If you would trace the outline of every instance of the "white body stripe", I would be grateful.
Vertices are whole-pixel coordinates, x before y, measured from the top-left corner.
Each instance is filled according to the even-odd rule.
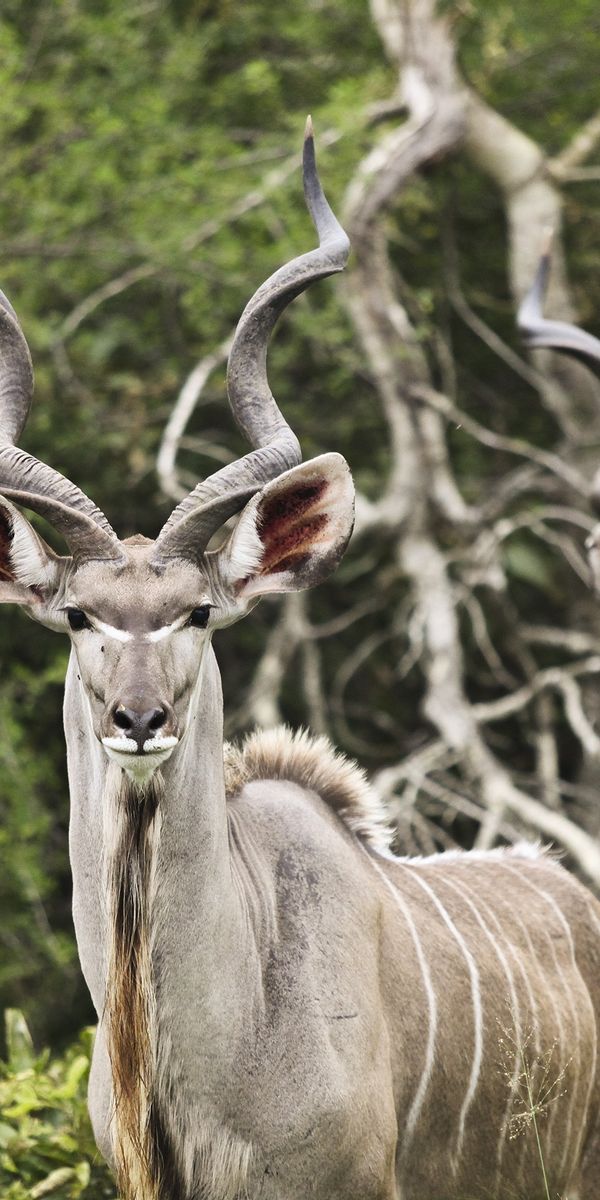
[[[468,1085],[459,1116],[459,1124],[455,1157],[455,1169],[457,1168],[464,1136],[466,1117],[473,1101],[481,1069],[483,1046],[483,1019],[479,978],[479,972],[474,958],[461,934],[433,889],[424,879],[420,878],[418,867],[410,868],[402,864],[402,869],[410,874],[430,897],[438,910],[442,919],[459,946],[465,958],[470,979],[473,1008],[474,1030],[474,1050],[472,1066]]]
[[[571,1165],[579,1159],[587,1125],[576,1118],[583,1092],[587,1112],[593,1090],[598,1050],[595,1023],[590,1023],[591,1052],[587,1063],[584,1059],[584,1032],[587,1028],[585,1007],[581,1007],[577,980],[581,981],[586,1004],[591,1006],[590,994],[577,966],[573,933],[558,899],[519,870],[518,864],[507,860],[507,852],[480,856],[480,861],[496,861],[544,902],[550,911],[547,923],[533,925],[544,944],[534,944],[528,920],[522,918],[508,899],[501,898],[502,918],[471,888],[444,875],[442,858],[438,859],[439,875],[424,879],[420,871],[429,863],[396,858],[396,865],[409,872],[430,898],[463,953],[470,975],[474,1025],[474,1051],[470,1078],[460,1112],[457,1143],[453,1161],[455,1173],[463,1147],[467,1117],[474,1100],[482,1067],[485,1029],[480,975],[475,955],[446,908],[437,889],[438,880],[462,901],[490,944],[506,978],[508,1000],[513,1020],[510,1024],[507,1066],[508,1098],[506,1102],[497,1147],[497,1190],[502,1184],[502,1163],[511,1127],[511,1112],[518,1114],[519,1080],[530,1044],[533,1086],[544,1092],[548,1062],[557,1050],[552,1066],[558,1081],[574,1059],[564,1102],[549,1105],[542,1135],[547,1160],[558,1155],[560,1175],[565,1176]],[[411,934],[429,1000],[430,1022],[425,1069],[422,1073],[401,1141],[401,1154],[405,1152],[414,1132],[434,1069],[435,1048],[431,1036],[432,1001],[437,1006],[431,971],[426,958],[426,948],[401,889],[368,857],[402,912]],[[520,1158],[520,1176],[526,1186],[531,1147],[523,1137]],[[564,935],[563,952],[557,939],[557,922]],[[467,855],[454,855],[454,861],[469,859]],[[600,931],[599,919],[592,913],[594,925]],[[533,848],[530,857],[538,858],[538,850]]]
[[[557,1074],[566,1069],[573,1056],[569,1054],[570,1042],[562,1017],[562,1002],[557,1001],[552,988],[546,983],[543,997],[551,1006],[556,1022],[559,1038],[559,1060],[557,1064]],[[562,1171],[569,1150],[572,1119],[572,1106],[576,1096],[576,1088],[571,1095],[571,1102],[568,1112],[566,1123],[563,1122],[564,1113],[560,1111],[561,1123],[559,1135],[563,1150],[561,1165]],[[521,930],[527,946],[529,961],[534,963],[543,974],[545,968],[544,958],[537,954],[532,942],[528,927],[522,919],[513,913],[512,918]],[[548,1122],[541,1129],[541,1136],[549,1153],[554,1121],[559,1114],[559,1105],[552,1105]],[[543,1056],[539,1033],[539,1023],[537,1019],[537,1003],[535,1009],[535,1047],[536,1059],[542,1060]],[[555,949],[552,939],[548,936],[553,962],[557,966]],[[568,1005],[572,1012],[571,998],[568,989],[564,988]],[[522,966],[523,975],[529,985],[529,981],[525,966]],[[526,1157],[526,1148],[524,1144],[522,1160]],[[534,891],[539,890],[532,884]],[[534,994],[529,986],[530,995]]]
[[[511,921],[520,928],[526,950],[522,952],[518,947],[513,947],[513,955],[518,963],[528,996],[532,1018],[532,1028],[525,1033],[525,1043],[533,1035],[533,1042],[535,1054],[534,1061],[539,1060],[542,1054],[541,1025],[540,1026],[538,1000],[539,990],[535,989],[531,982],[529,973],[533,963],[538,972],[543,970],[532,942],[528,926],[514,910],[509,902],[508,907]],[[527,1141],[523,1137],[521,1146],[520,1173],[524,1182],[528,1151]],[[555,1016],[557,1012],[553,997],[551,1002]],[[546,991],[551,991],[545,986],[544,997]]]
[[[576,1078],[579,1079],[582,1067],[581,1056],[581,1027],[579,1015],[571,990],[565,979],[557,957],[555,944],[552,938],[548,937],[554,963],[561,980],[573,1021],[573,1026],[575,1033],[575,1052],[573,1056],[576,1062]],[[530,879],[525,879],[526,884],[537,894],[543,898],[556,914],[564,930],[569,946],[572,965],[580,976],[575,955],[575,950],[571,928],[563,912],[553,896],[544,889],[534,884]],[[564,1170],[570,1147],[570,1134],[573,1118],[573,1111],[577,1098],[577,1088],[573,1087],[571,1092],[567,1133],[564,1138],[564,1146],[562,1168]],[[594,1046],[586,1099],[586,1107],[589,1102],[595,1077],[597,1050],[597,1037],[594,1021]],[[579,1154],[584,1128],[580,1126],[573,1154],[575,1160]],[[518,874],[513,867],[505,864],[508,870],[513,874]]]
[[[437,1027],[437,1002],[429,968],[413,917],[405,901],[398,890],[364,848],[362,849],[372,866],[384,883],[404,917],[414,944],[428,1003],[428,1027],[424,1067],[407,1117],[402,1141],[401,1154],[405,1153],[415,1132],[417,1122],[421,1112],[433,1070]]]
[[[445,879],[444,884],[460,895],[472,912],[491,945],[505,973],[510,1000],[510,1017],[514,1025],[517,1044],[521,1044],[522,1034],[520,1007],[512,971],[504,952],[483,919],[479,910],[464,885],[461,890],[458,885]],[[515,1091],[521,1068],[516,1052],[505,1112],[500,1132],[497,1151],[497,1168],[496,1187],[499,1188],[501,1180],[501,1167]],[[485,909],[487,914],[487,907],[484,902],[480,901]]]

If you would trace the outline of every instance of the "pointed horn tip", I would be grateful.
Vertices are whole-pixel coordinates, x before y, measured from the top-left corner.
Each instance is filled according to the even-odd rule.
[[[314,129],[311,116],[309,115],[306,122],[302,154],[302,170],[305,189],[310,181],[316,177],[318,182],[314,133]]]

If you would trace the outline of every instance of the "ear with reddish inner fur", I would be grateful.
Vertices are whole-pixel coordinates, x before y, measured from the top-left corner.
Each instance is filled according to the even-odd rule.
[[[289,470],[267,485],[247,505],[228,544],[223,550],[222,580],[232,587],[238,599],[246,600],[270,592],[287,592],[305,589],[320,583],[335,569],[346,548],[354,524],[354,489],[351,474],[345,461],[339,454],[326,454]]]
[[[0,603],[15,603],[33,608],[42,604],[54,590],[59,577],[61,560],[46,544],[16,507],[4,497],[0,496]]]

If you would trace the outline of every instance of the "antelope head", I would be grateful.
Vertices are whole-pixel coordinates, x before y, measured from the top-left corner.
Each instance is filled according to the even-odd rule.
[[[299,443],[280,412],[267,384],[266,359],[269,336],[283,308],[312,282],[343,269],[350,249],[347,237],[327,203],[316,170],[312,129],[308,122],[303,159],[305,197],[318,234],[319,248],[296,258],[275,272],[257,291],[242,314],[228,361],[228,394],[236,420],[254,449],[201,482],[174,510],[155,541],[139,536],[120,541],[101,510],[73,483],[16,446],[29,413],[34,379],[28,347],[12,306],[0,292],[0,602],[18,603],[37,621],[70,636],[95,738],[133,779],[142,783],[178,748],[193,718],[195,697],[202,678],[201,665],[213,631],[242,617],[264,593],[304,589],[324,579],[340,560],[350,536],[353,519],[353,488],[349,470],[342,456],[327,453],[302,465]],[[21,512],[21,506],[41,515],[64,537],[71,555],[57,557]],[[212,536],[232,516],[239,515],[233,532],[219,549],[208,549]]]

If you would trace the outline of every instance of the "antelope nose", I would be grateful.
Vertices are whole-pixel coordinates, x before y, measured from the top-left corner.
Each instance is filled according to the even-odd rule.
[[[112,714],[114,725],[128,737],[136,742],[139,754],[143,752],[145,742],[154,738],[167,731],[165,725],[170,724],[168,706],[156,707],[143,712],[128,708],[122,705],[117,705]]]

